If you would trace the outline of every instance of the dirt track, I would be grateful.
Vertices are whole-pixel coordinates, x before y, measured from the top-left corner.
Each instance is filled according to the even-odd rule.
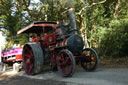
[[[72,77],[68,78],[61,77],[59,73],[57,72],[51,72],[50,70],[34,76],[30,76],[26,75],[23,71],[17,74],[17,75],[11,71],[6,72],[2,73],[0,73],[0,85],[127,85],[128,83],[128,68],[99,68],[94,72],[85,72],[85,71],[81,69],[77,69],[75,73]]]
[[[65,82],[55,81],[51,80],[47,80],[33,79],[19,76],[14,76],[12,77],[1,80],[0,81],[0,85],[52,85],[50,84],[55,85],[66,85],[66,83]],[[7,76],[2,76],[5,77],[9,77]],[[1,77],[0,76],[0,78],[1,78]]]

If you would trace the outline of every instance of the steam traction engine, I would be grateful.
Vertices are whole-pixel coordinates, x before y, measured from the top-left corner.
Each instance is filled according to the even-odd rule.
[[[70,76],[74,73],[76,64],[81,64],[81,65],[84,69],[88,71],[92,71],[97,67],[98,61],[98,56],[96,52],[91,48],[87,48],[83,49],[84,48],[84,44],[83,40],[80,36],[75,33],[76,29],[75,18],[73,9],[70,9],[69,11],[70,29],[71,30],[65,30],[69,28],[65,28],[67,27],[63,25],[58,25],[54,22],[35,22],[24,28],[18,31],[18,34],[25,33],[26,33],[32,36],[28,39],[30,39],[30,42],[25,44],[23,48],[23,53],[22,51],[23,59],[23,64],[25,71],[28,75],[31,75],[39,73],[42,71],[44,63],[45,64],[50,64],[52,69],[54,70],[57,69],[63,77],[64,76]]]

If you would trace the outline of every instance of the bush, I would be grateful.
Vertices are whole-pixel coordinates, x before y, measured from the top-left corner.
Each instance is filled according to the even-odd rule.
[[[100,55],[105,56],[112,56],[114,57],[119,56],[117,57],[124,56],[128,56],[128,24],[127,20],[112,20],[109,25],[109,28],[106,29],[106,31],[104,35],[104,37],[102,37],[101,42],[99,48]]]

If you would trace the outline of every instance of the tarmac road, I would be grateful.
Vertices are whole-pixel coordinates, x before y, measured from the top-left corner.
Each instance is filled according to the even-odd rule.
[[[77,69],[75,73],[72,77],[66,78],[62,77],[58,72],[53,72],[49,70],[46,70],[48,71],[41,73],[43,74],[39,74],[34,76],[29,76],[24,73],[24,71],[23,71],[19,73],[18,74],[11,71],[3,72],[0,73],[0,85],[128,85],[128,68],[98,68],[96,71],[92,72],[85,72],[85,71],[81,69]]]

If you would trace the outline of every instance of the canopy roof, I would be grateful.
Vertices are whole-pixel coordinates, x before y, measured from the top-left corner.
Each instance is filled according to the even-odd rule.
[[[17,32],[17,34],[26,33],[38,33],[42,32],[44,27],[51,27],[55,28],[57,26],[56,22],[45,22],[41,21],[37,21],[35,22],[34,22],[22,29]]]

